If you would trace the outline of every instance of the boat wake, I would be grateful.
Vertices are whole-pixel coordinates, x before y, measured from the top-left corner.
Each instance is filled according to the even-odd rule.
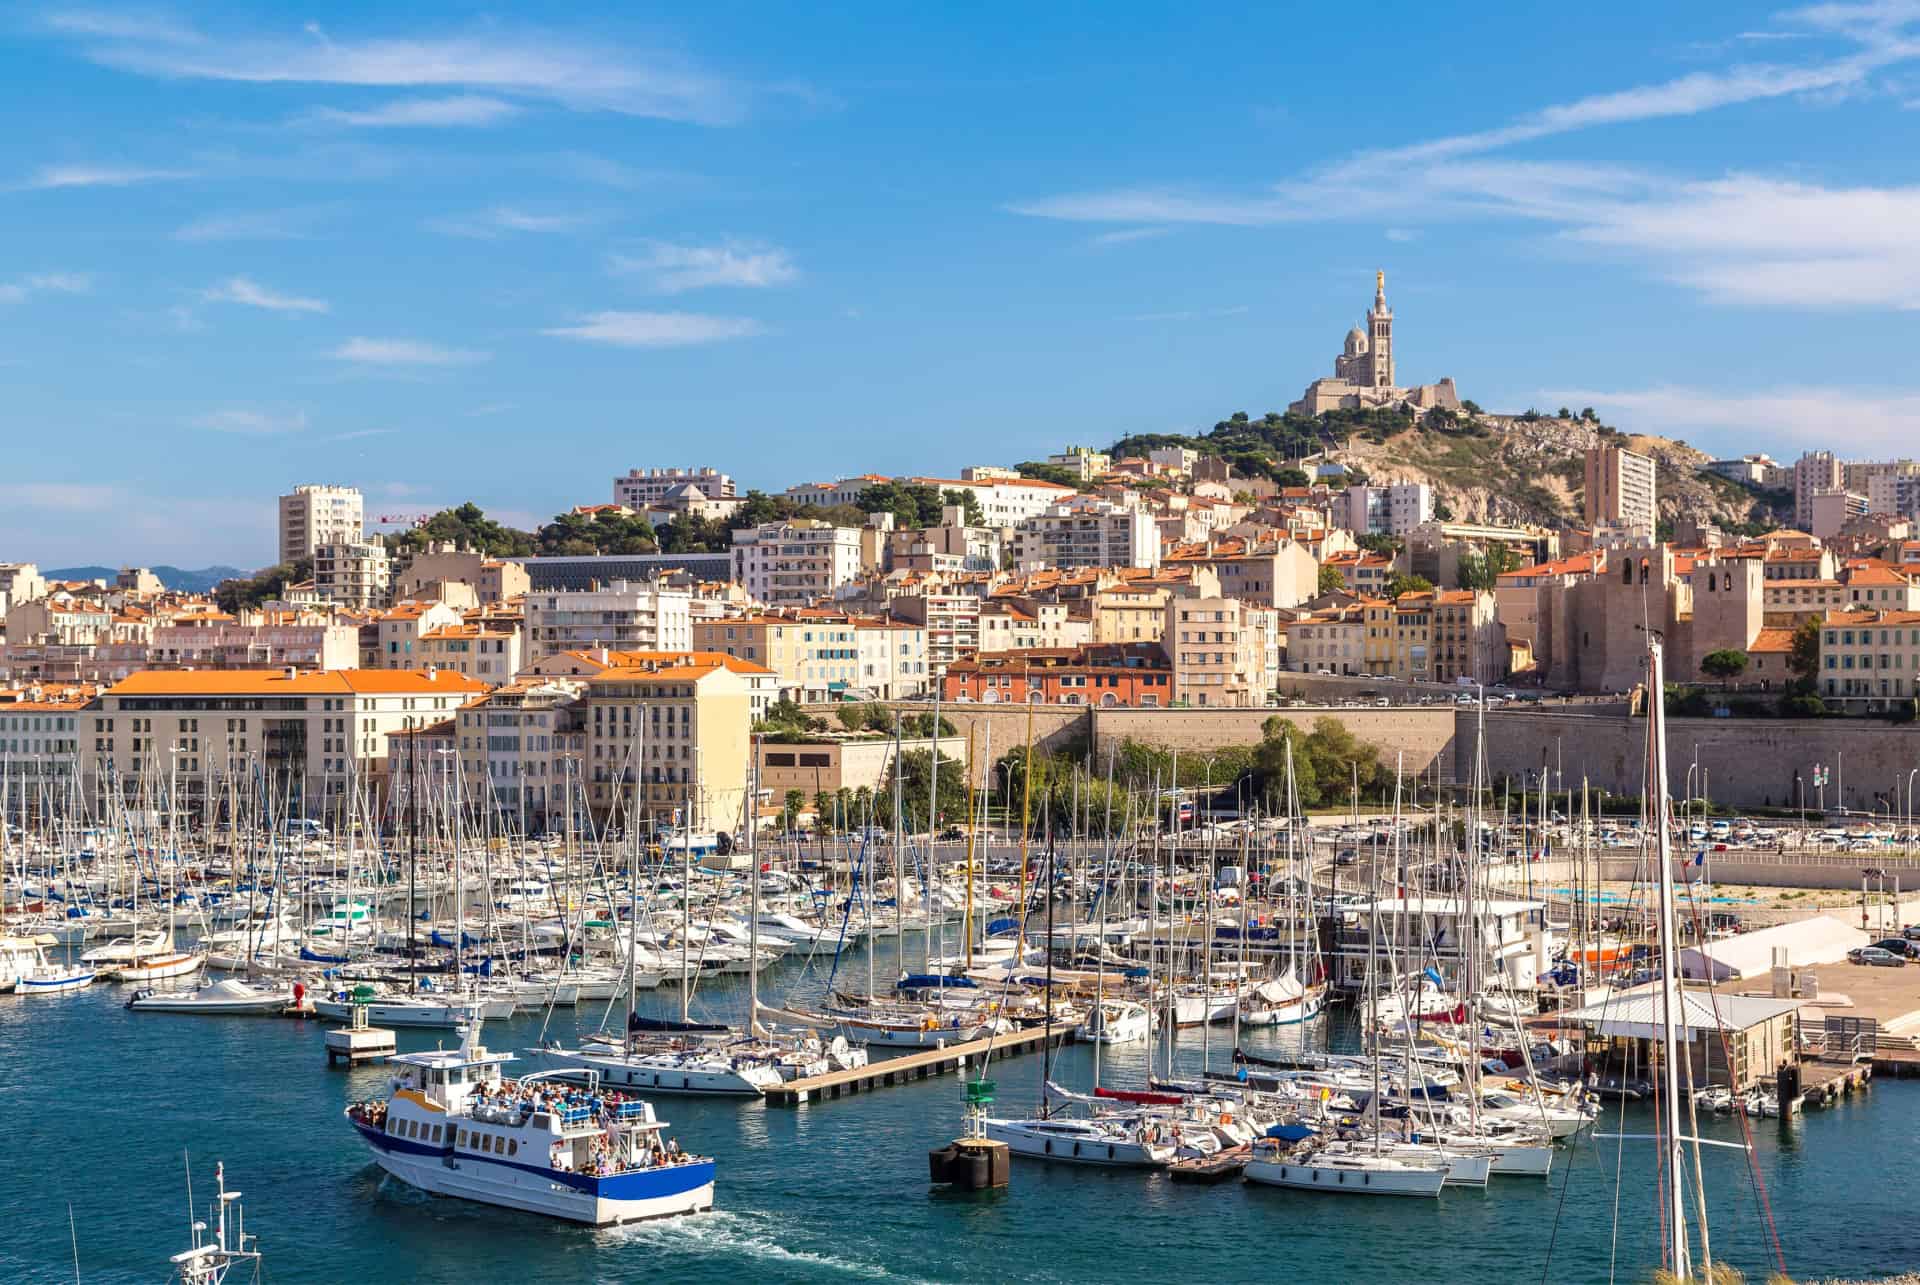
[[[900,1275],[879,1264],[861,1262],[783,1245],[775,1238],[774,1229],[779,1221],[766,1215],[718,1210],[687,1217],[595,1231],[595,1240],[606,1246],[641,1244],[658,1253],[686,1255],[701,1259],[785,1264],[790,1274],[813,1268],[824,1273],[875,1280],[916,1281],[922,1279]]]

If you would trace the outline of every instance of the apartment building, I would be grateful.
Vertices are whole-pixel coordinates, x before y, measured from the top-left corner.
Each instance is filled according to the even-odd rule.
[[[1326,609],[1290,623],[1287,628],[1287,666],[1297,672],[1354,675],[1366,673],[1366,603]]]
[[[1007,703],[1043,703],[1151,708],[1173,704],[1173,674],[1164,651],[1156,644],[1122,644],[1089,644],[1076,648],[1008,653],[983,653],[950,665],[943,680],[943,699],[956,702]]]
[[[518,630],[493,629],[479,624],[463,622],[431,628],[419,637],[415,652],[416,666],[448,669],[491,685],[509,683],[521,668],[522,640]]]
[[[1485,685],[1505,681],[1510,667],[1506,631],[1499,621],[1495,594],[1490,591],[1449,590],[1433,595],[1431,656],[1433,681],[1449,683],[1464,679]]]
[[[44,597],[47,591],[47,584],[34,563],[0,563],[0,621],[15,606]]]
[[[1217,536],[1207,544],[1177,547],[1164,554],[1165,567],[1206,567],[1218,577],[1220,594],[1259,606],[1280,609],[1293,608],[1318,596],[1318,561],[1305,545],[1283,534],[1273,533],[1255,537]]]
[[[332,800],[344,799],[349,779],[383,789],[390,734],[444,720],[487,690],[484,684],[451,672],[343,670],[308,672],[285,670],[172,671],[146,670],[129,675],[106,690],[80,724],[81,770],[89,788],[100,796],[115,790],[131,795],[150,782],[173,780],[185,795],[203,794],[213,781],[259,773],[291,815],[321,818]]]
[[[1161,550],[1158,526],[1152,514],[1141,507],[1084,499],[1056,505],[1019,523],[1014,533],[1014,560],[1019,569],[1120,567],[1153,568],[1160,566]]]
[[[1111,468],[1112,460],[1109,454],[1085,446],[1069,446],[1062,452],[1047,456],[1046,463],[1053,467],[1063,469],[1080,482],[1090,481],[1105,474]]]
[[[474,550],[457,547],[447,542],[435,542],[413,557],[395,578],[393,592],[397,599],[444,597],[442,586],[452,584],[470,585],[477,601],[484,604],[500,603],[526,594],[531,588],[527,568],[522,562],[493,558]]]
[[[586,774],[589,803],[601,819],[633,817],[641,827],[678,827],[739,833],[747,819],[747,776],[752,718],[749,680],[721,662],[680,657],[653,663],[613,668],[587,679],[585,700]]]
[[[1887,707],[1920,696],[1920,611],[1878,611],[1837,611],[1823,620],[1820,641],[1819,693],[1824,701],[1862,711]]]
[[[1093,622],[1088,614],[1075,614],[1071,603],[997,595],[981,604],[978,618],[979,650],[990,652],[1010,651],[1035,648],[1070,648],[1093,640]]]
[[[680,652],[693,650],[692,593],[656,581],[640,582],[616,580],[604,586],[581,590],[529,592],[523,600],[526,624],[525,658],[529,663],[561,651],[597,649]]]
[[[1584,517],[1589,525],[1607,525],[1626,529],[1645,539],[1652,539],[1657,525],[1657,469],[1655,460],[1615,445],[1595,445],[1586,451],[1585,466]]]
[[[858,580],[862,568],[861,531],[811,519],[792,519],[733,531],[734,578],[756,600],[769,606],[807,606],[821,599],[831,599],[843,588]]]
[[[804,703],[854,697],[862,699],[908,699],[926,692],[934,673],[926,628],[909,622],[814,610],[696,622],[693,632],[697,651],[744,659],[772,671],[778,678],[780,694]]]
[[[890,604],[890,613],[895,620],[916,626],[925,631],[930,676],[937,678],[955,660],[974,655],[980,650],[980,619],[983,601],[979,595],[967,592],[927,590],[917,594],[897,596]]]
[[[279,496],[279,561],[284,564],[312,558],[320,546],[332,544],[361,544],[364,539],[364,514],[362,493],[353,487],[306,484],[295,486],[291,493]]]
[[[425,668],[421,655],[423,637],[431,631],[463,623],[464,617],[459,610],[445,603],[421,601],[401,601],[381,612],[361,628],[361,664],[363,668],[397,670]]]
[[[1386,555],[1355,549],[1333,553],[1325,559],[1323,565],[1333,568],[1341,577],[1346,589],[1361,596],[1381,596],[1385,594],[1387,581],[1395,575],[1394,560]]]
[[[1028,518],[1036,516],[1077,494],[1074,487],[1033,479],[996,477],[986,478],[979,476],[979,470],[966,470],[973,476],[956,479],[932,477],[908,477],[900,480],[909,485],[931,486],[943,492],[956,491],[972,494],[980,511],[982,525],[995,528],[1013,527]]]
[[[695,487],[707,500],[731,500],[737,497],[736,483],[732,477],[712,467],[693,468],[660,468],[634,469],[622,476],[615,476],[613,484],[613,504],[637,511],[664,506],[671,493],[683,486]]]
[[[581,826],[586,789],[587,744],[582,682],[535,678],[508,683],[461,708],[454,717],[455,739],[467,798],[489,797],[503,828],[534,835],[564,826],[571,797],[576,828]]]
[[[327,543],[316,546],[313,552],[313,586],[320,599],[336,606],[361,609],[382,606],[388,601],[391,585],[391,571],[388,551],[383,544],[361,543]]]
[[[290,667],[312,670],[350,669],[360,666],[359,626],[337,621],[325,613],[259,613],[243,613],[239,620],[222,613],[198,613],[156,622],[146,652],[146,667],[165,669],[218,669]]]
[[[1867,515],[1870,501],[1866,495],[1851,490],[1841,489],[1820,492],[1811,497],[1806,524],[1810,533],[1819,540],[1829,540],[1840,534],[1853,519]]]
[[[1263,705],[1276,677],[1269,671],[1270,643],[1277,635],[1277,613],[1228,598],[1174,598],[1167,602],[1161,643],[1174,675],[1173,689],[1176,699],[1188,705],[1239,707]]]
[[[1424,483],[1396,483],[1381,485],[1366,483],[1348,487],[1344,495],[1346,527],[1357,533],[1403,536],[1434,517],[1434,495],[1431,485]]]
[[[79,757],[79,725],[96,694],[93,687],[53,688],[38,686],[0,694],[0,770],[9,786],[0,792],[1,820],[22,821],[45,806],[57,806],[51,797],[39,794],[42,787],[64,788],[77,773]]]
[[[1805,452],[1792,466],[1792,482],[1795,499],[1795,522],[1800,528],[1809,529],[1812,521],[1814,497],[1818,494],[1846,489],[1846,465],[1830,451]]]

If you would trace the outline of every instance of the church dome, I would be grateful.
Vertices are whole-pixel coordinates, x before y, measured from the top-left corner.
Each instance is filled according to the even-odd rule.
[[[1355,327],[1348,332],[1345,342],[1345,355],[1350,357],[1359,355],[1366,352],[1368,347],[1367,335],[1360,328]]]

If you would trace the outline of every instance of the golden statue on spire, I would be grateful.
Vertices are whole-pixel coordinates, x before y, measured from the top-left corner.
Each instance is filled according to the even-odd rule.
[[[1384,293],[1384,270],[1377,270],[1377,279],[1376,284],[1377,292]]]

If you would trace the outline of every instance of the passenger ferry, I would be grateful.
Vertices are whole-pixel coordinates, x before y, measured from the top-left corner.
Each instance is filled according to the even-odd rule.
[[[662,1135],[668,1125],[656,1119],[651,1103],[600,1087],[595,1075],[580,1089],[537,1075],[510,1080],[500,1070],[513,1056],[490,1052],[478,1043],[477,1025],[468,1027],[461,1048],[395,1056],[389,1062],[398,1069],[387,1099],[353,1104],[345,1112],[383,1170],[421,1190],[598,1226],[620,1224],[705,1211],[714,1203],[715,1164],[711,1158],[688,1155]]]

